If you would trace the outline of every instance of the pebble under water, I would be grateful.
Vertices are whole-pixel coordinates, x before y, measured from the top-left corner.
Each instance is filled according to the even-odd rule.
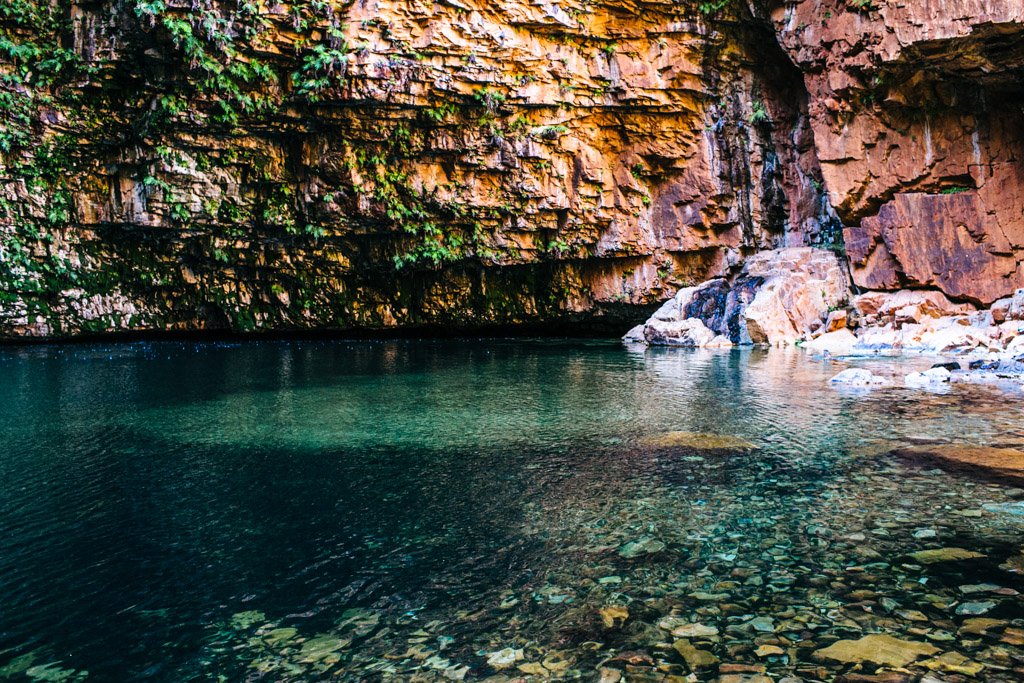
[[[533,680],[642,681],[1024,681],[1024,492],[1017,482],[962,468],[951,472],[892,452],[904,446],[945,442],[1024,447],[1024,414],[1019,391],[959,384],[936,394],[904,389],[839,390],[826,381],[848,365],[810,360],[803,352],[629,350],[609,341],[478,341],[170,343],[8,347],[0,357],[0,681],[356,681]],[[931,360],[887,360],[917,371]]]

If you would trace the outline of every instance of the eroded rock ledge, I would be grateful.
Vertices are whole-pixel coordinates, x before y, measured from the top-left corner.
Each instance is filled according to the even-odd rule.
[[[127,330],[256,330],[449,327],[636,320],[665,300],[709,280],[690,305],[724,301],[727,323],[705,316],[712,339],[734,343],[807,335],[810,312],[765,327],[736,308],[755,314],[770,295],[792,299],[792,284],[758,274],[782,249],[827,246],[843,256],[826,268],[851,273],[855,291],[930,290],[982,308],[1024,286],[1024,114],[1024,9],[1017,0],[900,3],[829,0],[523,2],[255,2],[119,0],[113,3],[19,0],[0,16],[0,63],[9,115],[0,125],[0,338],[69,336]]]

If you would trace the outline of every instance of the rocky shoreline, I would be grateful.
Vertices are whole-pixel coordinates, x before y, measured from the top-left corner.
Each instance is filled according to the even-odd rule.
[[[895,377],[859,368],[848,368],[834,377],[832,383],[864,387],[900,384],[914,388],[932,388],[954,382],[1012,382],[1024,386],[1024,288],[981,309],[970,303],[956,302],[936,290],[911,290],[854,292],[839,257],[825,250],[802,247],[763,252],[747,260],[742,270],[731,279],[720,278],[682,289],[644,323],[633,328],[622,339],[627,344],[711,348],[751,345],[799,347],[818,357],[852,359],[916,354],[937,357],[937,362],[928,370]]]

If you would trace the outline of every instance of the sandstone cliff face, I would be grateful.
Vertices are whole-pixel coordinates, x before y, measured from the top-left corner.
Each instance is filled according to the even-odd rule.
[[[804,0],[775,5],[770,13],[782,44],[805,75],[818,156],[831,200],[847,228],[846,239],[855,283],[868,289],[937,288],[954,298],[986,305],[1024,285],[1024,113],[1024,85],[1019,76],[1024,65],[1024,5],[1018,0],[917,0],[905,3],[870,0]]]
[[[751,252],[819,239],[827,213],[799,79],[767,29],[741,7],[717,11],[711,2],[339,2],[323,3],[145,2],[64,2],[68,30],[60,42],[81,61],[73,75],[49,88],[55,102],[34,115],[28,143],[7,155],[3,229],[20,247],[18,266],[4,269],[2,335],[52,335],[120,329],[323,328],[501,324],[597,318],[659,302],[685,284],[724,274]],[[28,184],[17,175],[40,160],[40,144],[74,169]],[[32,31],[7,17],[8,33],[28,42]],[[71,87],[82,93],[73,104],[60,98]]]
[[[635,320],[683,286],[741,272],[745,257],[763,250],[804,245],[841,247],[844,223],[854,281],[862,288],[934,287],[958,299],[987,303],[1021,285],[1024,240],[1020,110],[1021,6],[1014,0],[884,3],[832,0],[529,2],[350,0],[280,2],[200,0],[14,1],[0,11],[0,94],[11,115],[0,126],[0,337],[52,336],[121,330],[341,329]]]

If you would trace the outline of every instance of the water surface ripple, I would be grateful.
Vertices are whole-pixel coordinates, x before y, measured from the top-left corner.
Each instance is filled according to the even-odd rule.
[[[836,390],[826,380],[846,365],[811,360],[799,352],[628,350],[608,341],[480,341],[169,343],[8,347],[0,355],[0,679],[49,681],[434,680],[710,680],[727,675],[833,681],[839,675],[887,676],[1024,680],[1024,501],[1014,485],[894,455],[901,445],[944,442],[1024,446],[1024,412],[1018,395],[987,387],[957,386],[940,395],[895,388],[862,392]],[[924,645],[906,664],[828,657],[822,650],[874,633]],[[911,553],[960,547],[975,557],[926,564]],[[902,361],[908,372],[929,364],[919,359]]]

